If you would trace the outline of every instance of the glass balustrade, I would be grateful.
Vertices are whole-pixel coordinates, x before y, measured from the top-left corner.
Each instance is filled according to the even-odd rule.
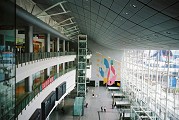
[[[24,108],[26,109],[26,106],[30,104],[29,103],[33,100],[31,99],[35,99],[36,95],[37,97],[38,95],[42,90],[43,92],[42,87],[42,82],[40,85],[35,88],[32,92],[30,92],[23,97],[25,98],[20,99],[22,100],[16,101],[16,117],[21,113]],[[72,71],[72,70],[76,69],[76,66],[71,66],[71,67],[66,69],[63,71],[59,71],[59,73],[54,74],[54,80],[68,72]],[[44,84],[44,81],[43,82]]]
[[[16,53],[16,65],[24,63],[26,64],[27,62],[36,61],[49,58],[57,57],[67,55],[76,55],[76,52],[45,52],[41,53]]]

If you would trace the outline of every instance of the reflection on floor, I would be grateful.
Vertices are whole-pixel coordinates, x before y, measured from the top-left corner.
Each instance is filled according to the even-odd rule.
[[[52,120],[119,120],[119,113],[117,109],[112,109],[112,102],[111,91],[109,91],[104,87],[89,87],[89,89],[86,98],[86,102],[88,103],[88,107],[86,108],[85,106],[84,111],[84,116],[78,117],[80,116],[73,116],[73,107],[74,97],[66,97],[65,102],[64,112],[65,110],[64,114],[61,109],[57,109],[52,112],[49,119]],[[106,107],[106,112],[101,112],[101,106]],[[94,97],[93,98],[92,93],[94,93]],[[74,93],[71,94],[74,95]]]

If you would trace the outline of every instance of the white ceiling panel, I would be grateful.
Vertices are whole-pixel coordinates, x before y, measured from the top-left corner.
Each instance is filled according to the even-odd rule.
[[[109,11],[106,17],[106,20],[112,23],[117,16],[117,14],[110,10]]]
[[[112,0],[102,0],[101,3],[103,5],[109,8],[110,8],[113,2]]]
[[[144,7],[139,11],[136,13],[136,15],[141,16],[141,17],[146,19],[156,14],[158,12],[154,10],[153,9],[146,6]]]
[[[177,3],[162,11],[162,13],[163,13],[172,17],[178,17],[179,15],[179,3],[177,0]]]
[[[114,1],[110,9],[116,13],[118,14],[122,11],[123,7],[124,6],[120,6],[120,4],[116,4]]]
[[[77,23],[73,24],[78,26],[82,34],[87,34],[89,38],[93,40],[99,44],[109,48],[116,49],[135,49],[158,48],[167,48],[167,50],[170,45],[170,48],[176,48],[177,44],[179,46],[179,0],[67,0],[64,6],[66,10],[70,10],[71,12],[66,14],[53,17],[54,20],[59,21],[65,20],[65,18],[72,17],[76,17],[72,20]],[[53,5],[62,0],[37,0],[33,0],[42,10]],[[60,9],[54,9],[49,12],[49,14],[54,13],[60,12]],[[67,26],[65,29],[69,27]]]
[[[109,9],[103,6],[100,6],[99,14],[98,15],[104,18],[106,18],[106,16],[108,13]]]

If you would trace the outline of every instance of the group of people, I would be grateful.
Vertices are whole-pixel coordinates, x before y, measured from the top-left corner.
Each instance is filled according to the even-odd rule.
[[[102,111],[106,112],[106,106],[102,107],[104,106],[101,106],[101,111],[104,112]]]

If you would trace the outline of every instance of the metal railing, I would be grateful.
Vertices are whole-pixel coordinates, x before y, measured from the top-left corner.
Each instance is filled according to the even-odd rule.
[[[34,61],[42,60],[44,59],[56,57],[68,55],[76,55],[76,52],[45,52],[41,53],[16,53],[16,62],[17,68],[20,63],[22,65],[23,63],[27,64],[26,63]]]
[[[29,105],[30,102],[34,99],[35,99],[36,95],[37,97],[38,95],[42,90],[43,92],[42,88],[42,84],[44,81],[40,84],[40,85],[36,87],[33,91],[28,93],[22,100],[19,100],[16,104],[16,108],[15,106],[16,110],[15,112],[16,116],[17,117],[21,112],[22,114],[22,110],[25,108],[26,110],[26,106]],[[72,71],[73,70],[77,68],[74,66],[72,67],[67,69],[59,72],[60,73],[56,73],[54,76],[54,80],[68,72]]]

